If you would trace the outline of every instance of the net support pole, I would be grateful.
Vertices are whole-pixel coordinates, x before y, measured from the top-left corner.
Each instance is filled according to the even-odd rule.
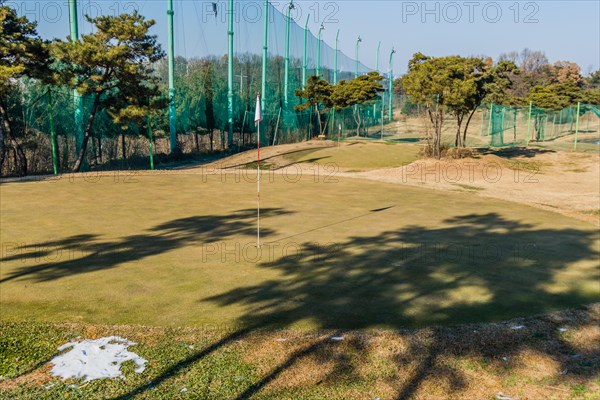
[[[168,95],[169,107],[169,123],[170,153],[172,154],[176,152],[177,148],[177,134],[176,129],[177,121],[175,99],[175,90],[174,65],[175,61],[174,48],[174,17],[173,0],[168,0],[168,79],[169,91]]]
[[[74,116],[76,151],[78,156],[82,148],[84,135],[83,128],[83,99],[75,88],[73,91]],[[69,0],[69,8],[70,36],[71,42],[76,42],[79,40],[78,23],[78,13],[77,0]],[[83,160],[82,169],[86,169],[86,159],[84,156]]]
[[[150,118],[147,114],[146,118],[146,122],[147,132],[149,140],[149,153],[150,169],[154,171],[154,156],[153,139],[153,135]]]
[[[581,102],[578,102],[577,104],[576,119],[575,134],[574,143],[574,151],[576,151],[578,142],[579,127],[580,119]]]
[[[333,84],[337,84],[338,82],[338,63],[339,43],[339,36],[340,30],[338,29],[337,31],[335,43],[334,63],[333,80]]]
[[[363,39],[359,36],[357,39],[356,45],[355,60],[355,78],[358,78],[359,74],[359,45],[362,40]]]
[[[355,79],[358,78],[359,74],[359,45],[362,40],[362,39],[359,35],[356,42],[355,59]],[[355,115],[359,115],[360,110],[359,109],[358,105],[357,103],[354,107],[354,111]],[[359,137],[360,135],[360,130],[357,132]]]
[[[382,106],[381,111],[381,119],[380,117],[381,123],[381,139],[383,142],[384,136],[384,115],[385,97],[385,91],[383,91],[381,92],[382,96],[382,100],[381,105]]]
[[[379,66],[379,59],[380,53],[381,41],[378,42],[378,43],[376,55],[376,70],[379,74],[380,71]],[[373,116],[375,122],[376,120],[376,111],[377,105],[376,102],[373,106]]]
[[[307,79],[307,54],[308,32],[308,25],[310,17],[310,13],[307,17],[307,18],[304,30],[304,49],[303,60],[302,81],[303,89],[305,88]]]
[[[233,142],[233,106],[234,96],[233,87],[234,73],[233,68],[234,46],[234,0],[229,0],[228,9],[228,105],[227,109],[228,113],[228,141],[230,146]]]
[[[48,92],[48,108],[49,120],[51,139],[51,145],[53,165],[53,169],[54,175],[58,175],[58,162],[57,145],[55,128],[54,121],[53,101],[51,89]]]
[[[482,108],[481,115],[482,115],[480,129],[480,133],[479,135],[480,137],[483,136],[483,129],[485,121],[485,118],[484,111]]]
[[[390,54],[389,63],[389,81],[388,106],[389,122],[393,122],[394,117],[393,114],[393,56],[396,52],[394,48],[392,48],[392,50]]]
[[[264,30],[263,43],[262,66],[262,70],[261,105],[261,109],[263,116],[265,113],[266,95],[267,74],[268,42],[268,31],[269,9],[269,4],[268,0],[265,0],[264,5]],[[263,144],[267,142],[263,140]],[[262,132],[264,135],[264,128]]]
[[[527,133],[527,145],[528,147],[531,139],[531,137],[530,131],[531,125],[532,109],[533,105],[530,101],[528,113]]]
[[[321,36],[322,32],[324,28],[322,24],[321,25],[318,32],[318,49],[317,58],[316,75],[320,77],[321,73],[321,41],[322,43]]]
[[[285,117],[288,113],[289,109],[289,69],[290,47],[290,33],[291,15],[291,11],[294,7],[292,0],[288,6],[286,22],[286,42],[285,46],[284,83],[284,108],[285,112],[284,117],[284,124],[287,125],[287,122]]]
[[[560,135],[561,131],[560,128],[561,130],[562,120],[562,116],[563,110],[560,110],[559,115],[559,125],[557,129],[557,135]]]
[[[490,112],[488,120],[487,134],[489,137],[492,133],[492,121],[493,117],[494,103],[492,102],[490,106]]]
[[[517,141],[517,111],[515,107],[513,110],[513,141],[515,145]]]
[[[333,83],[334,85],[338,83],[338,56],[339,50],[338,52],[339,42],[339,35],[340,31],[338,28],[335,41],[334,64],[333,79]],[[335,127],[335,112],[336,112],[335,108],[332,109],[331,122],[331,132],[334,133]]]

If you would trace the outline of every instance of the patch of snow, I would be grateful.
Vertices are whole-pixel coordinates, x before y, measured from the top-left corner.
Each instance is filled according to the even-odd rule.
[[[125,379],[120,370],[122,364],[127,361],[133,361],[136,365],[135,373],[140,373],[144,371],[147,361],[136,354],[127,350],[128,347],[136,344],[126,339],[116,336],[112,336],[93,340],[85,340],[81,342],[71,342],[59,347],[58,350],[63,351],[67,349],[72,348],[69,352],[59,355],[50,361],[54,366],[51,371],[54,376],[58,376],[64,379],[73,378],[77,379],[84,378],[85,383],[96,379],[109,378],[121,378]]]
[[[184,393],[188,391],[188,389],[184,387],[185,388],[183,388],[179,391],[182,393]]]
[[[330,340],[333,341],[341,341],[345,340],[345,338],[340,336],[334,336],[330,337]]]
[[[521,325],[517,325],[519,326],[514,326],[510,328],[513,330],[519,330],[525,328],[525,326]]]
[[[505,395],[501,392],[497,393],[496,396],[495,396],[497,400],[511,400],[513,399]]]
[[[560,330],[558,331],[562,332],[566,332],[567,330],[567,328],[562,327],[558,329]]]
[[[508,361],[508,357],[502,357],[501,359],[504,361]]]

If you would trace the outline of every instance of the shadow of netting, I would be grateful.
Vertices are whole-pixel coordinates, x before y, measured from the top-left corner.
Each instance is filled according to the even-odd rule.
[[[0,284],[20,278],[26,278],[36,282],[49,281],[73,275],[113,268],[125,263],[139,260],[190,245],[218,241],[238,236],[255,236],[256,210],[240,210],[227,215],[197,216],[183,218],[159,224],[142,234],[126,236],[114,241],[103,241],[96,235],[91,234],[77,235],[63,239],[30,245],[17,246],[10,252],[14,253],[0,260],[4,262],[21,260],[28,263],[28,265],[11,269],[1,277]],[[277,208],[261,210],[262,216],[266,218],[277,215],[282,215],[290,212]],[[262,229],[262,235],[267,238],[275,233],[272,229]]]

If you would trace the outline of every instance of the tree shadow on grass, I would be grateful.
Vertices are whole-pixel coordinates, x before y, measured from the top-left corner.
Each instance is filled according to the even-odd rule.
[[[549,149],[526,147],[505,147],[501,148],[488,148],[480,150],[481,155],[495,155],[504,158],[508,159],[517,158],[533,158],[543,154],[556,153],[555,151]]]
[[[279,270],[284,274],[281,278],[239,288],[201,301],[215,302],[221,306],[244,305],[248,311],[238,321],[244,328],[174,365],[151,381],[153,385],[172,377],[183,369],[256,328],[285,328],[307,319],[325,331],[319,338],[299,347],[257,381],[250,383],[236,398],[250,399],[309,356],[335,365],[319,382],[359,378],[361,367],[355,358],[341,356],[332,347],[339,345],[331,340],[332,335],[353,334],[345,331],[385,327],[393,329],[434,326],[413,333],[408,347],[392,356],[399,369],[411,371],[407,375],[393,377],[397,399],[412,399],[425,382],[435,378],[436,385],[445,385],[449,397],[466,386],[468,379],[459,368],[444,361],[444,357],[479,357],[501,369],[523,350],[543,352],[559,361],[561,368],[576,376],[591,376],[598,370],[599,350],[576,349],[559,335],[558,327],[565,322],[574,328],[590,318],[581,310],[581,320],[559,322],[551,318],[528,320],[526,329],[515,330],[508,324],[472,325],[467,323],[493,322],[577,306],[597,300],[599,296],[579,291],[577,285],[561,287],[558,275],[580,262],[586,263],[590,276],[597,276],[597,234],[592,230],[538,228],[491,213],[465,215],[447,219],[441,227],[434,229],[416,225],[385,232],[376,236],[353,237],[340,244],[303,243],[295,254],[263,262],[259,267]],[[377,350],[368,343],[351,339],[345,342],[346,353],[359,354],[362,361],[370,362],[368,352]],[[144,392],[150,386],[143,386],[117,398],[123,400]],[[542,345],[536,342],[541,334],[546,336]]]
[[[493,322],[577,306],[598,300],[598,294],[580,290],[576,282],[563,282],[567,269],[580,268],[579,280],[597,276],[598,268],[597,232],[592,229],[554,229],[537,227],[491,213],[464,215],[450,218],[435,228],[415,225],[387,231],[375,236],[354,236],[341,243],[296,243],[297,252],[260,263],[258,267],[281,271],[282,277],[249,286],[245,286],[202,300],[215,303],[223,307],[241,305],[248,311],[237,321],[243,328],[186,358],[171,365],[146,385],[134,389],[117,399],[132,398],[169,379],[174,378],[198,361],[257,328],[284,328],[307,321],[331,333],[384,327],[394,329],[434,326],[426,340],[414,342],[394,360],[400,366],[417,357],[418,363],[407,378],[397,382],[397,399],[408,399],[415,395],[423,383],[432,377],[447,383],[452,392],[465,386],[465,378],[458,369],[440,362],[441,355],[476,356],[500,363],[499,356],[511,357],[530,347],[534,329],[545,332],[556,346],[538,349],[552,356],[561,353],[560,366],[578,376],[588,376],[598,370],[593,364],[600,356],[597,350],[582,351],[574,348],[554,330],[535,327],[521,330],[482,328],[481,337],[475,334],[472,327],[444,328],[439,326],[484,322]],[[124,262],[141,259],[195,243],[214,242],[238,235],[254,235],[254,210],[244,210],[225,216],[197,216],[163,223],[139,235],[128,236],[118,241],[97,243],[95,235],[84,235],[23,248],[23,254],[10,256],[11,261],[43,256],[45,245],[68,249],[74,247],[87,256],[19,268],[3,278],[3,282],[21,278],[42,281],[57,279],[70,275],[113,268]],[[323,351],[333,345],[327,336],[300,348],[239,394],[238,399],[251,398],[303,359]],[[332,356],[328,359],[337,365],[329,379],[355,375],[359,367],[350,360]],[[286,210],[270,208],[263,215],[282,215]],[[369,352],[369,347],[349,343],[358,352]],[[555,322],[549,320],[541,323],[552,327]],[[274,231],[262,231],[267,236],[274,236]],[[577,359],[565,355],[578,353]]]
[[[259,324],[264,327],[285,328],[302,321],[310,321],[325,330],[360,330],[383,327],[394,329],[499,321],[579,306],[599,300],[599,294],[581,289],[579,285],[586,279],[598,277],[597,233],[592,230],[540,228],[491,213],[465,215],[447,219],[440,228],[431,228],[415,225],[369,237],[355,237],[334,246],[311,243],[303,243],[296,254],[264,263],[259,267],[275,269],[283,273],[283,278],[240,288],[202,300],[216,303],[222,306],[241,305],[250,310],[238,321],[244,326]],[[439,354],[450,349],[456,354],[495,357],[485,352],[485,347],[475,345],[460,347],[460,337],[451,336],[453,331],[445,328],[433,328],[430,340],[411,351],[421,353],[420,364],[409,379],[403,382],[398,389],[398,400],[412,397],[423,381],[433,376],[447,381],[452,390],[458,390],[465,384],[459,371],[438,363]],[[506,339],[493,341],[490,336],[488,348],[506,355],[516,354],[530,345],[526,339],[514,340],[514,333],[507,329]],[[256,393],[285,369],[316,349],[310,345],[307,350],[293,355],[248,389],[246,394]],[[560,274],[572,268],[580,268],[579,282],[564,282]],[[563,344],[562,353],[577,352],[556,335],[555,340]],[[599,355],[591,352],[583,357],[593,358]],[[565,367],[569,364],[569,360],[562,360]],[[576,262],[586,264],[575,267]]]
[[[434,229],[415,225],[369,237],[353,237],[345,242],[335,244],[303,243],[294,254],[262,264],[261,268],[275,269],[285,274],[283,279],[235,289],[205,300],[224,306],[242,304],[254,310],[241,317],[240,323],[253,325],[257,318],[273,323],[275,327],[284,327],[291,323],[306,320],[314,321],[321,329],[364,329],[377,327],[398,328],[496,321],[520,316],[536,314],[584,304],[594,298],[556,281],[557,274],[567,270],[575,263],[583,261],[593,264],[598,253],[595,248],[597,236],[593,230],[563,229],[541,229],[491,213],[482,215],[473,214],[447,219],[443,227]],[[598,269],[588,265],[589,274]],[[558,290],[547,290],[548,285],[554,285]]]
[[[84,273],[110,269],[125,263],[141,260],[145,258],[164,253],[189,245],[220,241],[236,236],[252,236],[256,234],[255,227],[256,210],[240,210],[226,215],[198,216],[182,218],[160,224],[139,235],[129,235],[114,241],[102,241],[98,235],[91,234],[77,235],[63,239],[28,245],[15,245],[12,249],[3,252],[10,254],[0,260],[1,262],[18,261],[25,262],[29,265],[13,268],[1,276],[0,284],[22,278],[38,282],[44,282]],[[288,211],[277,208],[260,210],[264,218],[290,213]],[[270,229],[262,229],[262,235],[267,238],[275,233]]]

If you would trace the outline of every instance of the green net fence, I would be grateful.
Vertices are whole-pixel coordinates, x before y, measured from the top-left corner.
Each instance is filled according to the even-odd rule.
[[[536,146],[555,150],[572,151],[598,152],[600,148],[600,114],[598,105],[581,103],[557,110],[540,108],[534,105],[528,106],[510,106],[494,104],[485,104],[478,108],[471,118],[467,131],[466,140],[467,147],[509,147]],[[385,126],[384,135],[386,140],[402,142],[422,142],[433,128],[425,106],[413,103],[408,96],[396,96],[394,112],[396,117],[394,124]],[[454,147],[457,129],[456,117],[445,113],[442,128],[442,144],[447,147]],[[465,122],[461,128],[464,135]]]
[[[234,2],[233,85],[233,142],[228,141],[229,116],[228,103],[228,2],[203,2],[174,0],[175,88],[176,127],[178,147],[185,154],[215,151],[239,151],[256,144],[256,128],[253,120],[256,94],[263,91],[262,77],[264,26],[264,2]],[[367,73],[370,68],[336,48],[336,43],[331,44],[319,39],[319,33],[307,30],[310,9],[289,8],[287,3],[269,3],[266,79],[262,128],[268,145],[290,143],[311,139],[319,134],[319,122],[313,110],[299,112],[295,108],[302,100],[294,95],[308,77],[317,73],[332,83]],[[8,100],[10,114],[17,128],[15,132],[27,152],[31,172],[51,172],[52,156],[54,150],[60,171],[70,170],[76,159],[78,144],[74,115],[76,111],[73,92],[65,87],[46,87],[32,80],[22,80]],[[150,131],[142,126],[116,125],[106,111],[101,111],[94,123],[86,157],[87,165],[92,167],[131,166],[147,167],[150,152],[157,155],[157,162],[161,162],[169,152],[169,114],[167,110],[150,118]],[[381,125],[383,101],[375,104],[324,114],[322,123],[328,136],[367,135]],[[121,12],[137,11],[146,17],[165,22],[167,18],[167,3],[132,1],[126,10],[123,6]],[[80,34],[91,34],[95,28],[83,19],[83,14],[113,14],[117,11],[109,8],[87,9],[81,0]],[[164,59],[154,65],[155,74],[162,79],[164,97],[168,97],[168,61]],[[83,120],[87,117],[91,99],[81,99]],[[153,31],[166,50],[166,31]],[[357,133],[356,112],[364,123]],[[285,45],[289,28],[289,46]]]

